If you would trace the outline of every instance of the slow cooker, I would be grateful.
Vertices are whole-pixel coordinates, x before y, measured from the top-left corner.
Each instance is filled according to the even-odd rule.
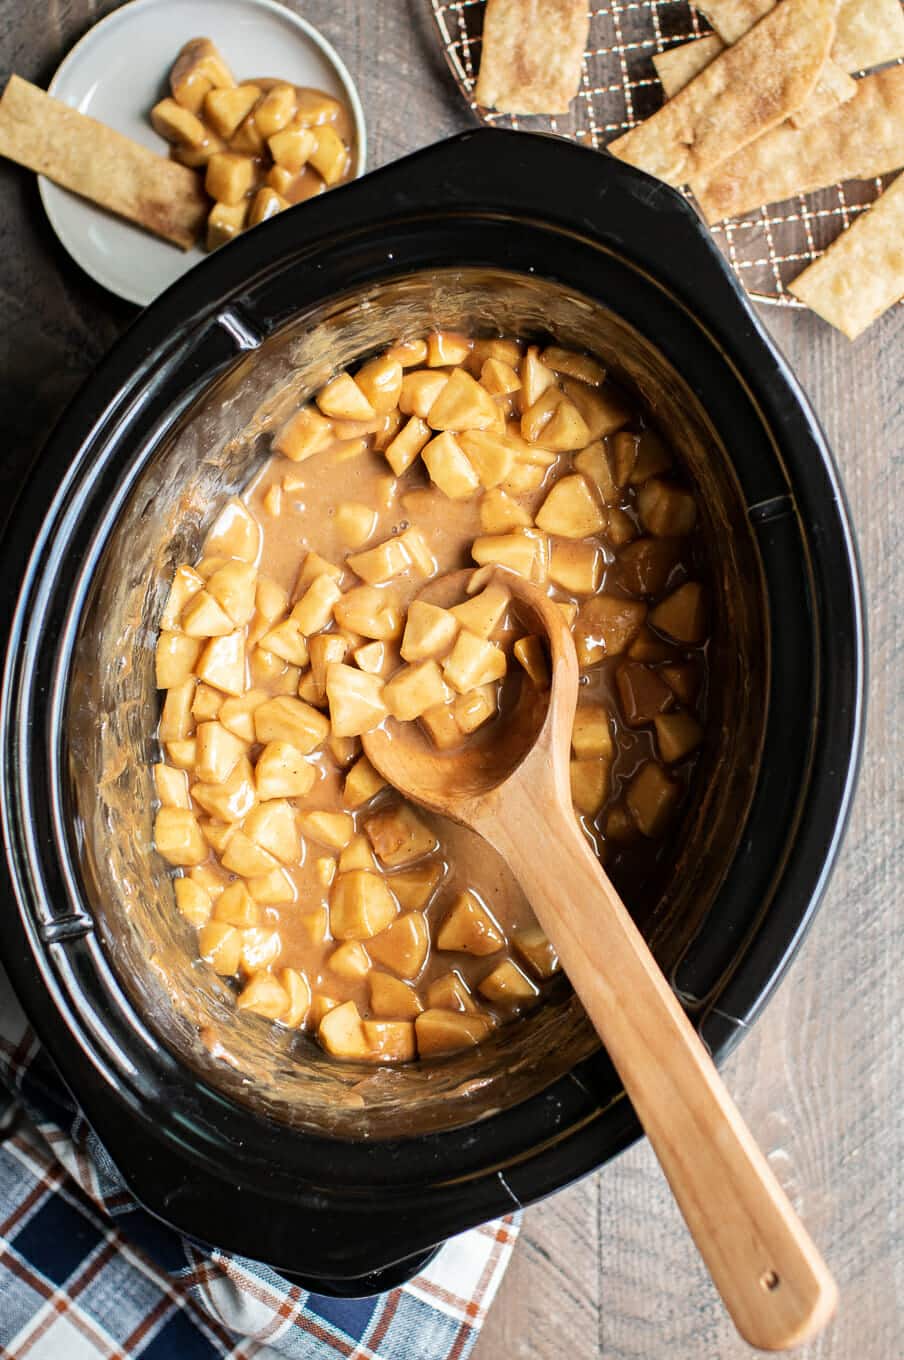
[[[242,487],[263,459],[286,400],[303,398],[339,367],[398,337],[441,326],[549,337],[593,351],[669,430],[699,488],[717,558],[717,660],[723,681],[698,793],[678,831],[670,870],[637,914],[662,966],[717,1061],[726,1055],[762,1009],[807,930],[836,857],[853,790],[864,722],[864,631],[860,576],[844,495],[829,449],[806,399],[687,200],[628,165],[549,137],[480,129],[421,152],[258,227],[190,272],[136,320],[72,403],[23,487],[4,540],[6,660],[0,716],[0,786],[9,905],[0,918],[1,958],[34,1028],[134,1194],[153,1213],[193,1239],[252,1257],[327,1293],[369,1293],[409,1277],[445,1237],[544,1196],[601,1165],[640,1134],[619,1083],[567,987],[536,1013],[465,1056],[378,1073],[329,1061],[308,1038],[279,1038],[256,1016],[234,1020],[228,986],[192,957],[151,840],[154,733],[153,644],[169,573],[196,550],[224,498]],[[230,1062],[209,1038],[231,1025]]]

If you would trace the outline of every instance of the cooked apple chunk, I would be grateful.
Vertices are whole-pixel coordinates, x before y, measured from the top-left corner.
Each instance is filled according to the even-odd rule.
[[[463,627],[452,650],[443,665],[443,677],[460,694],[501,679],[506,673],[506,654],[496,645]]]
[[[628,726],[636,727],[651,723],[657,715],[662,713],[673,705],[674,697],[672,690],[657,672],[641,662],[630,661],[620,664],[616,672],[616,682],[622,715]]]
[[[267,145],[275,164],[285,169],[293,176],[298,174],[311,158],[316,146],[316,137],[310,129],[292,126],[278,130],[267,138]]]
[[[336,877],[330,892],[330,927],[332,935],[338,940],[368,940],[386,929],[398,914],[398,904],[382,877],[366,870],[353,870]]]
[[[434,861],[410,868],[388,876],[387,882],[398,900],[402,909],[407,912],[424,908],[433,896],[444,875],[444,865]]]
[[[205,242],[208,252],[212,252],[234,239],[245,229],[249,206],[248,199],[243,199],[233,205],[216,201],[208,216],[206,238]]]
[[[252,841],[285,864],[295,864],[301,860],[301,842],[293,810],[287,801],[279,799],[265,801],[254,808],[244,821],[243,830]]]
[[[480,956],[491,954],[502,948],[505,942],[502,931],[480,899],[472,891],[464,891],[456,897],[439,930],[437,945],[440,950],[461,951]]]
[[[432,432],[424,420],[417,416],[411,416],[384,450],[384,455],[396,476],[401,477],[414,462],[432,436]]]
[[[301,462],[326,449],[335,441],[332,423],[311,406],[304,406],[291,417],[278,433],[273,444],[274,451],[295,462]]]
[[[338,872],[343,873],[356,869],[365,869],[373,872],[377,866],[370,844],[366,837],[356,833],[341,851],[338,862]]]
[[[549,563],[549,579],[573,594],[594,594],[599,588],[602,578],[604,561],[602,552],[595,544],[575,541],[558,541],[551,545]]]
[[[683,759],[698,747],[703,737],[703,728],[694,716],[685,712],[659,714],[654,718],[659,753],[664,761],[671,764]]]
[[[217,135],[227,141],[232,137],[241,123],[257,102],[261,94],[260,88],[254,84],[249,83],[229,88],[215,88],[210,90],[204,98],[204,117],[207,123]]]
[[[457,970],[452,970],[437,978],[431,983],[427,991],[427,1007],[473,1014],[478,1013],[478,1008],[465,981]]]
[[[540,352],[538,346],[529,346],[521,363],[520,372],[521,389],[520,393],[522,413],[535,405],[544,392],[555,385],[555,373],[540,359]]]
[[[503,585],[493,582],[461,604],[452,607],[450,613],[459,626],[487,641],[502,623],[511,599],[509,591]]]
[[[365,821],[365,830],[381,863],[389,868],[397,868],[430,853],[437,848],[438,842],[434,833],[407,804],[400,804],[375,813]]]
[[[497,409],[492,398],[480,384],[462,368],[455,368],[441,389],[427,413],[427,421],[432,428],[439,431],[450,431],[483,430],[497,424]]]
[[[370,801],[387,786],[385,782],[363,755],[352,767],[346,776],[343,791],[343,800],[346,806],[356,810]]]
[[[161,741],[168,744],[189,737],[194,729],[192,708],[196,686],[195,678],[190,678],[182,683],[169,689],[164,700],[158,732]]]
[[[278,863],[274,856],[254,843],[244,831],[236,829],[229,838],[225,849],[220,856],[221,865],[231,873],[237,874],[244,878],[258,877],[269,873],[278,867]]]
[[[308,754],[325,741],[330,731],[330,721],[310,705],[289,695],[281,695],[258,706],[254,712],[255,735],[258,742],[265,743],[277,741],[289,743],[304,754]]]
[[[199,723],[196,734],[197,747],[195,774],[200,781],[208,783],[223,783],[229,776],[240,758],[245,755],[247,748],[246,743],[227,730],[222,724],[216,721]]]
[[[401,392],[403,373],[402,365],[398,360],[384,354],[368,361],[356,372],[355,381],[376,413],[385,414],[392,411],[397,406]]]
[[[685,705],[692,706],[696,699],[700,684],[700,673],[698,667],[694,664],[690,662],[662,666],[660,672],[662,676],[670,686],[678,699]]]
[[[201,959],[211,965],[217,973],[223,976],[233,976],[237,971],[240,963],[242,938],[239,929],[221,922],[211,921],[201,927],[198,933],[198,948]]]
[[[368,421],[373,419],[376,413],[367,398],[349,373],[343,371],[329,381],[317,394],[316,403],[322,414],[328,417],[345,420]]]
[[[480,508],[481,527],[486,535],[504,534],[516,528],[531,526],[533,522],[531,515],[508,494],[500,488],[494,488],[482,497]]]
[[[691,494],[675,486],[658,479],[651,479],[644,484],[637,493],[637,508],[642,523],[649,532],[658,537],[682,537],[692,532],[696,521],[696,504]]]
[[[318,1036],[325,1050],[335,1057],[346,1059],[362,1059],[368,1057],[370,1048],[357,1007],[353,1001],[347,1001],[328,1010],[319,1021]]]
[[[309,982],[303,973],[293,968],[283,968],[279,974],[279,980],[289,999],[289,1005],[280,1017],[281,1023],[289,1028],[298,1028],[303,1025],[308,1015],[311,1003],[311,990]]]
[[[515,459],[514,450],[505,437],[493,431],[470,430],[462,433],[459,437],[459,444],[484,488],[489,489],[495,488],[510,475]]]
[[[445,701],[447,694],[442,671],[435,660],[428,660],[412,665],[408,665],[399,670],[385,686],[383,692],[383,699],[390,714],[401,721],[413,721],[428,709]]]
[[[409,983],[389,974],[374,970],[370,976],[370,1009],[377,1017],[413,1020],[424,1008],[416,990]]]
[[[613,476],[611,466],[604,442],[598,439],[588,445],[574,457],[573,466],[576,473],[580,473],[586,477],[605,505],[615,505],[619,498],[619,488]]]
[[[595,817],[605,801],[609,787],[610,764],[608,760],[599,758],[575,759],[570,762],[570,779],[572,800],[575,810],[589,817]]]
[[[579,664],[584,667],[594,665],[606,658],[625,652],[646,617],[646,606],[641,602],[608,595],[596,595],[587,600],[579,611],[574,628],[574,634]]]
[[[258,905],[243,882],[237,880],[228,884],[218,898],[214,911],[214,919],[245,930],[260,923],[260,913]]]
[[[479,1044],[492,1032],[492,1023],[488,1017],[475,1014],[462,1014],[444,1009],[429,1009],[421,1013],[414,1022],[419,1056],[423,1058],[453,1053]]]
[[[434,437],[423,449],[421,455],[432,481],[449,499],[462,499],[472,495],[480,488],[480,481],[469,460],[455,436],[448,430]]]
[[[421,972],[429,950],[429,932],[425,918],[420,912],[412,911],[396,917],[386,929],[369,941],[369,952],[376,961],[391,969],[405,979],[413,979]]]
[[[210,817],[223,822],[236,822],[244,818],[257,800],[254,783],[254,773],[247,757],[241,757],[226,781],[221,783],[211,784],[200,782],[192,785],[191,792],[193,798]]]
[[[472,543],[472,558],[480,565],[494,564],[505,567],[537,584],[544,584],[548,574],[548,544],[545,535],[529,530],[517,530],[509,534],[477,537]]]
[[[424,368],[405,373],[399,399],[399,408],[404,415],[415,416],[425,422],[433,404],[445,387],[450,377],[444,372],[432,371]]]
[[[707,632],[706,603],[703,588],[698,582],[687,582],[656,606],[650,614],[650,621],[655,628],[680,642],[690,645],[700,644],[705,638]]]
[[[270,741],[257,758],[254,774],[257,797],[263,802],[275,799],[302,797],[313,787],[316,777],[315,767],[304,759],[303,753],[290,743],[283,741]]]
[[[377,640],[389,640],[397,637],[401,631],[401,617],[399,609],[384,592],[373,586],[361,586],[346,592],[334,606],[334,616],[340,628]]]
[[[327,668],[326,691],[333,733],[338,737],[353,737],[372,730],[380,724],[387,715],[387,709],[383,699],[384,682],[379,676],[371,675],[343,663],[330,663]]]
[[[461,744],[464,734],[456,719],[453,703],[444,703],[428,710],[421,716],[420,723],[438,750],[450,750]]]
[[[347,564],[355,573],[371,586],[382,584],[405,572],[411,566],[411,557],[405,544],[399,536],[388,539],[372,548],[348,557]]]
[[[304,812],[299,815],[299,824],[305,836],[333,849],[344,849],[352,841],[355,831],[353,818],[349,813],[317,810],[309,812]]]
[[[512,941],[516,951],[537,977],[546,980],[560,970],[559,958],[554,947],[539,927],[533,927],[516,932]]]
[[[459,366],[468,359],[473,343],[469,337],[460,333],[449,331],[439,331],[428,335],[426,343],[427,347],[426,362],[429,367]]]
[[[309,640],[309,650],[311,670],[312,694],[311,702],[316,705],[322,705],[326,698],[326,676],[329,665],[333,663],[341,663],[346,657],[348,650],[348,642],[343,636],[337,633],[330,632],[317,634]]]
[[[275,84],[261,96],[255,107],[255,122],[263,138],[268,138],[290,123],[295,113],[296,97],[294,86],[284,82],[280,82]]]
[[[358,940],[349,940],[334,949],[326,962],[329,970],[349,981],[359,980],[367,975],[371,969],[371,961],[367,952]]]
[[[409,608],[400,650],[403,661],[414,662],[436,658],[448,652],[454,643],[460,625],[453,612],[416,599]]]
[[[180,807],[162,806],[155,815],[154,842],[157,852],[173,866],[188,867],[202,863],[208,856],[208,847],[196,818],[191,810]]]
[[[522,1006],[535,1000],[539,995],[539,987],[510,959],[506,959],[496,965],[478,985],[478,990],[482,995],[495,1004],[506,1006]]]
[[[276,869],[265,875],[251,878],[248,882],[248,889],[255,902],[262,906],[277,906],[295,902],[297,894],[292,880],[284,869]]]
[[[181,613],[190,599],[204,588],[204,579],[190,566],[180,566],[175,571],[160,621],[161,630],[176,630]]]
[[[627,807],[640,831],[647,837],[655,837],[662,833],[680,797],[680,785],[668,778],[658,763],[649,760],[636,772],[628,785],[625,797]]]
[[[181,633],[161,631],[158,637],[155,655],[155,671],[156,685],[158,689],[167,689],[183,684],[191,678],[202,646],[201,640]]]
[[[488,684],[476,688],[463,695],[459,695],[452,703],[452,711],[460,733],[464,735],[470,735],[496,714],[498,705],[498,687],[494,684]]]
[[[525,671],[536,689],[547,689],[550,683],[550,672],[543,641],[538,635],[529,635],[515,641],[513,649],[514,655]]]
[[[322,573],[313,580],[299,601],[294,606],[290,617],[306,636],[319,632],[331,623],[335,605],[341,597],[342,592],[328,573]]]
[[[252,659],[259,667],[262,663],[261,652],[266,656],[278,658],[292,666],[304,669],[309,663],[309,651],[306,636],[301,626],[295,618],[290,617],[275,626],[262,637]]]
[[[207,923],[211,915],[213,902],[209,892],[201,885],[186,877],[176,878],[173,885],[177,908],[181,915],[192,925],[199,928]]]
[[[563,386],[565,393],[577,408],[589,431],[588,443],[609,435],[622,428],[631,418],[631,412],[627,404],[608,383],[596,389],[574,379],[564,379]]]
[[[378,521],[378,513],[371,507],[360,502],[346,501],[337,506],[335,514],[335,527],[344,544],[353,549],[362,548],[369,540],[375,531]]]
[[[156,794],[162,806],[177,807],[191,809],[191,803],[188,787],[188,779],[185,771],[163,763],[159,763],[154,765],[154,777]]]
[[[204,122],[194,113],[171,98],[165,98],[156,104],[150,111],[150,120],[155,131],[166,140],[181,146],[196,149],[203,146],[208,135]]]
[[[580,704],[576,710],[572,732],[572,748],[576,757],[580,759],[600,757],[611,759],[614,753],[610,714],[605,706],[595,703]]]
[[[315,127],[315,146],[309,157],[310,164],[320,175],[326,185],[330,187],[338,183],[345,176],[349,162],[349,152],[336,130],[329,125]]]
[[[376,1020],[368,1019],[363,1022],[364,1035],[370,1049],[369,1060],[379,1062],[408,1062],[416,1056],[415,1025],[409,1020]]]
[[[205,588],[193,596],[186,606],[179,621],[182,632],[192,639],[203,639],[223,636],[232,632],[235,626],[229,616]]]
[[[536,516],[536,525],[545,532],[569,539],[582,539],[602,532],[607,522],[606,513],[597,501],[585,478],[580,473],[564,477],[553,486]]]

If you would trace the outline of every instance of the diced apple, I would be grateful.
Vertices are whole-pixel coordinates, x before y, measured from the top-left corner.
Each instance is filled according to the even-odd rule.
[[[434,575],[437,569],[437,564],[424,535],[420,529],[413,526],[402,532],[399,537],[406,549],[415,568],[423,575],[427,577]]]
[[[235,626],[232,621],[208,590],[204,589],[193,596],[185,607],[179,621],[182,632],[188,635],[189,639],[203,639],[223,636],[232,632]]]
[[[365,836],[356,833],[341,852],[338,862],[338,872],[345,873],[355,869],[363,869],[373,872],[377,868],[375,859],[369,842]]]
[[[265,926],[254,926],[242,931],[241,955],[240,960],[241,966],[246,973],[253,974],[272,967],[280,957],[282,946],[280,937],[277,931]]]
[[[522,413],[534,405],[548,388],[555,386],[555,376],[552,370],[541,361],[539,348],[531,345],[527,350],[521,363],[520,370],[521,391],[520,395]]]
[[[442,1009],[472,1014],[478,1013],[478,1008],[465,981],[456,969],[437,977],[429,986],[427,992],[427,1006],[432,1009]]]
[[[404,978],[413,979],[419,974],[425,962],[429,949],[429,933],[425,918],[419,911],[411,911],[397,917],[381,933],[370,940],[368,946],[371,957]]]
[[[472,556],[479,565],[496,564],[507,568],[537,584],[544,584],[548,574],[548,541],[544,535],[531,530],[516,530],[509,534],[478,537],[472,543]]]
[[[692,495],[676,486],[655,478],[646,482],[637,492],[637,508],[642,523],[649,532],[658,537],[680,537],[691,533],[696,523],[696,504]]]
[[[416,599],[409,608],[401,648],[401,657],[409,663],[445,655],[451,649],[461,625],[453,612]]]
[[[192,809],[188,786],[188,780],[185,771],[163,763],[154,764],[154,775],[156,794],[162,806]]]
[[[249,205],[248,199],[243,199],[233,205],[216,201],[208,216],[205,244],[208,252],[213,252],[239,235],[245,228]]]
[[[502,489],[496,487],[482,496],[480,508],[481,527],[487,535],[503,534],[520,527],[530,527],[533,522],[530,514]]]
[[[534,444],[543,440],[543,447],[549,451],[549,447],[543,437],[546,429],[564,398],[562,391],[555,384],[545,388],[537,400],[525,408],[523,400],[525,393],[522,389],[522,413],[519,429],[521,437],[529,443]],[[585,438],[584,443],[589,442]]]
[[[420,858],[436,849],[439,842],[432,830],[424,824],[411,807],[406,804],[400,804],[375,813],[365,821],[365,830],[381,863],[390,868],[396,868]]]
[[[330,731],[330,721],[312,707],[295,698],[285,695],[265,702],[255,709],[254,716],[256,738],[258,742],[267,743],[275,741],[288,742],[304,754],[308,754],[325,741]]]
[[[219,722],[236,736],[248,743],[252,743],[256,740],[253,719],[254,710],[269,697],[264,690],[248,690],[242,696],[225,699],[220,706],[217,716]]]
[[[570,776],[572,800],[575,810],[589,817],[596,816],[606,799],[609,787],[610,764],[608,760],[599,758],[575,759],[570,762]]]
[[[685,712],[660,714],[654,719],[659,752],[665,763],[672,763],[682,760],[698,746],[703,738],[703,728],[694,716]]]
[[[328,573],[323,573],[314,579],[293,609],[290,618],[296,622],[306,636],[316,633],[327,627],[332,620],[334,607],[342,593],[333,578]]]
[[[496,714],[497,710],[498,687],[494,684],[488,684],[476,688],[465,694],[457,696],[452,705],[452,709],[459,732],[467,736],[476,730]]]
[[[189,871],[188,876],[192,882],[202,887],[210,896],[212,901],[216,900],[222,893],[227,885],[227,880],[224,872],[216,865],[210,862],[206,862],[200,865],[192,867]]]
[[[423,1058],[453,1053],[479,1044],[492,1032],[492,1024],[488,1017],[474,1014],[461,1014],[444,1009],[429,1009],[421,1013],[414,1022],[419,1056]]]
[[[225,558],[234,558],[251,563],[256,563],[260,551],[261,539],[260,526],[245,505],[234,497],[225,506],[209,531],[205,543],[205,555],[210,556],[221,556]]]
[[[641,602],[608,595],[595,595],[585,602],[579,611],[574,628],[574,634],[579,664],[586,667],[596,664],[606,658],[624,652],[645,620],[646,606]]]
[[[274,162],[294,175],[298,174],[311,158],[316,145],[316,137],[310,129],[293,126],[289,126],[279,130],[267,137],[267,145]]]
[[[386,593],[373,586],[361,586],[348,591],[334,604],[334,616],[340,627],[376,640],[388,640],[397,637],[401,631],[401,616],[398,608]]]
[[[591,386],[598,387],[605,381],[606,372],[600,363],[587,355],[556,346],[548,346],[540,355],[541,361],[556,373],[576,379]]]
[[[319,1029],[322,1019],[331,1011],[339,1006],[339,1001],[325,993],[315,991],[312,995],[311,1004],[308,1015],[308,1019],[315,1029]]]
[[[509,476],[515,459],[514,451],[504,436],[491,431],[469,430],[462,433],[459,439],[460,446],[484,488],[489,489],[495,488]]]
[[[575,715],[572,732],[572,748],[575,756],[581,759],[603,758],[611,759],[614,753],[610,714],[605,706],[595,703],[587,703],[578,705]]]
[[[636,538],[639,531],[633,519],[620,507],[614,506],[609,509],[607,531],[607,536],[614,547],[620,547]]]
[[[398,900],[402,909],[408,911],[423,909],[433,896],[444,875],[443,864],[433,861],[389,875],[386,881]]]
[[[341,770],[350,766],[361,754],[362,744],[359,736],[339,736],[333,731],[328,741],[328,748],[333,759]]]
[[[325,125],[316,127],[315,136],[315,146],[309,157],[310,163],[321,176],[328,187],[335,185],[345,176],[349,165],[349,152],[344,142],[332,126]]]
[[[222,866],[230,872],[246,878],[263,876],[278,867],[277,860],[270,853],[254,843],[243,830],[235,830],[230,837],[225,849],[220,858]]]
[[[507,495],[515,497],[534,492],[541,488],[546,478],[546,467],[539,464],[531,464],[520,459],[513,467],[511,471],[503,483],[501,488]]]
[[[326,674],[330,664],[343,661],[348,651],[348,643],[339,633],[319,633],[310,639],[309,646],[311,672],[314,688],[314,701],[319,704],[323,702],[326,696]]]
[[[161,631],[158,637],[155,654],[155,671],[156,685],[158,689],[167,689],[183,684],[192,676],[202,644],[199,639],[180,632]]]
[[[196,762],[196,750],[197,744],[195,738],[170,740],[165,743],[167,756],[170,764],[180,770],[192,771]]]
[[[604,504],[614,505],[619,500],[619,489],[613,476],[605,444],[602,440],[598,439],[588,445],[575,456],[573,463],[575,471],[584,475],[597,492]]]
[[[427,413],[427,422],[434,430],[447,431],[483,430],[495,425],[497,418],[497,409],[492,398],[480,384],[462,368],[455,368],[442,388]]]
[[[296,619],[290,617],[282,621],[264,635],[261,639],[255,657],[261,651],[299,668],[307,667],[309,659],[309,651],[304,631]]]
[[[280,971],[279,980],[289,999],[289,1006],[279,1018],[282,1024],[291,1028],[298,1028],[303,1025],[309,1013],[311,1002],[311,987],[305,975],[296,969],[286,968]]]
[[[187,738],[193,732],[194,724],[191,711],[197,682],[192,678],[167,690],[163,706],[158,732],[160,740],[167,744]]]
[[[342,849],[350,843],[355,833],[354,821],[350,813],[318,810],[299,814],[299,823],[305,836],[332,849]]]
[[[224,852],[231,837],[237,828],[235,823],[222,822],[212,819],[205,819],[200,823],[203,835],[208,843],[219,856]]]
[[[354,870],[338,875],[332,886],[330,894],[330,927],[333,937],[339,940],[357,940],[370,939],[384,930],[398,914],[398,903],[380,875],[363,870]]]
[[[295,462],[301,462],[331,446],[335,440],[332,422],[308,404],[297,411],[279,431],[273,442],[274,451]]]
[[[433,482],[450,499],[463,499],[473,494],[480,486],[479,479],[470,462],[454,435],[447,430],[431,440],[422,451],[422,458]]]
[[[257,796],[262,802],[281,798],[304,797],[313,786],[316,778],[316,771],[313,765],[305,761],[302,752],[288,742],[278,740],[267,743],[257,760],[254,773]]]
[[[391,537],[373,548],[350,556],[346,560],[349,567],[368,584],[374,586],[384,583],[405,572],[411,566],[411,558],[406,546],[400,537]]]
[[[551,544],[549,566],[549,579],[573,594],[595,594],[601,584],[604,561],[602,553],[595,544],[576,541],[559,541]]]
[[[265,875],[252,878],[248,881],[248,889],[255,902],[263,906],[282,905],[296,901],[296,891],[293,882],[284,869],[276,869]]]
[[[242,930],[260,924],[260,910],[244,882],[236,880],[228,884],[218,898],[213,913],[214,919]]]
[[[399,408],[404,415],[415,416],[425,421],[431,408],[449,381],[449,374],[423,369],[404,374],[399,400]]]
[[[187,867],[199,864],[208,857],[208,848],[196,818],[190,810],[180,807],[162,806],[156,813],[154,832],[154,842],[157,852],[173,866]]]
[[[316,403],[321,412],[328,417],[349,420],[368,421],[373,419],[376,413],[367,398],[349,373],[342,372],[329,381],[316,396]]]
[[[362,547],[372,537],[378,522],[377,512],[371,507],[360,502],[344,501],[337,506],[334,519],[336,531],[347,546],[354,549]]]
[[[192,925],[199,928],[207,923],[211,915],[213,904],[210,894],[203,886],[186,877],[176,878],[173,885],[177,908],[182,916]]]
[[[196,734],[197,745],[195,774],[200,781],[206,783],[222,783],[226,781],[240,759],[247,751],[246,743],[232,733],[218,721],[200,722]]]
[[[346,776],[343,792],[343,800],[346,806],[355,810],[365,805],[386,787],[386,783],[363,755],[351,768]]]
[[[241,955],[241,932],[234,927],[222,922],[210,921],[199,929],[198,938],[198,948],[201,959],[211,965],[217,973],[223,976],[232,976],[238,971]]]
[[[255,169],[253,160],[249,157],[228,151],[214,153],[208,161],[205,179],[205,189],[209,196],[220,203],[232,206],[237,205],[244,199],[254,183]]]
[[[700,675],[698,668],[692,663],[679,664],[663,666],[660,673],[682,703],[689,706],[693,705],[699,689]]]
[[[563,386],[565,393],[577,408],[589,430],[588,442],[607,436],[622,428],[631,417],[631,410],[610,385],[606,384],[600,389],[594,389],[574,379],[564,379]]]
[[[416,366],[425,363],[427,356],[427,342],[421,339],[406,341],[401,341],[389,347],[386,353],[388,357],[399,362],[403,369]]]
[[[432,435],[430,428],[423,419],[417,416],[411,416],[385,449],[385,456],[396,476],[402,476],[414,462],[419,454],[430,440]]]
[[[374,410],[379,414],[385,414],[396,408],[401,392],[403,377],[402,364],[397,360],[384,354],[375,357],[365,363],[356,373],[355,380]]]
[[[370,981],[370,1008],[374,1015],[384,1018],[392,1018],[413,1020],[424,1008],[416,991],[409,983],[385,973],[376,970],[371,972]]]
[[[230,88],[211,89],[204,99],[204,116],[207,123],[220,137],[228,141],[232,137],[239,125],[259,99],[261,92],[258,86],[249,83]]]
[[[628,656],[633,660],[653,664],[671,659],[674,654],[673,646],[654,633],[645,623],[639,631],[628,650]]]
[[[478,990],[482,995],[495,1004],[507,1006],[522,1006],[536,999],[539,995],[539,987],[510,959],[505,959],[494,967],[478,985]]]
[[[180,616],[186,605],[192,597],[204,588],[204,579],[190,566],[180,566],[174,573],[173,579],[161,617],[160,626],[162,630],[177,630]]]
[[[272,187],[264,186],[257,189],[251,202],[248,214],[248,226],[254,226],[270,219],[290,206],[289,201]],[[279,488],[271,486],[270,495],[274,492],[278,494]]]
[[[363,1021],[364,1036],[370,1047],[370,1061],[399,1063],[413,1060],[416,1055],[415,1026],[410,1020],[368,1020]]]
[[[521,389],[521,381],[513,366],[497,358],[489,357],[484,361],[480,371],[479,381],[492,397],[506,396]]]
[[[443,665],[443,675],[448,683],[460,694],[501,679],[506,673],[506,655],[498,646],[463,627],[452,650]]]
[[[536,976],[542,979],[548,979],[561,969],[557,952],[542,930],[537,926],[516,932],[512,942],[516,951]]]
[[[625,590],[632,594],[658,595],[666,586],[672,572],[680,560],[681,546],[675,539],[642,537],[622,548],[618,555],[616,566],[616,577]]]
[[[481,900],[472,891],[464,891],[457,896],[441,925],[437,938],[437,946],[440,950],[465,952],[478,956],[489,955],[504,947],[505,939],[501,929]]]
[[[536,689],[548,689],[550,682],[550,670],[543,641],[538,635],[529,635],[517,640],[514,644],[513,651],[515,657],[524,669]]]
[[[354,661],[358,668],[370,674],[379,676],[383,678],[398,666],[398,656],[388,643],[381,641],[374,640],[356,648],[352,654]]]
[[[428,710],[421,716],[420,723],[438,750],[450,750],[459,745],[464,735],[456,719],[453,703],[443,703]]]
[[[607,515],[596,499],[586,479],[580,473],[564,477],[553,486],[536,516],[536,523],[539,528],[551,534],[570,539],[581,539],[603,532],[607,522]]]
[[[259,972],[254,975],[238,996],[236,1003],[238,1009],[248,1011],[272,1021],[280,1020],[289,1009],[290,999],[286,990],[272,974],[265,972]]]
[[[214,688],[202,683],[197,685],[192,704],[192,715],[196,723],[217,719],[220,709],[225,701],[222,693]]]
[[[698,582],[687,582],[658,604],[650,613],[650,621],[655,628],[678,641],[690,645],[697,645],[705,639],[707,631],[707,612],[703,587]]]
[[[334,662],[327,666],[326,690],[333,732],[336,737],[352,737],[374,729],[383,721],[388,712],[382,698],[384,683],[379,676],[370,675],[353,667]]]
[[[260,804],[251,811],[243,825],[244,832],[259,846],[268,851],[285,864],[294,864],[300,862],[302,850],[300,837],[292,808],[286,800],[274,799]]]
[[[443,673],[434,659],[402,667],[384,687],[382,698],[390,714],[401,721],[412,721],[433,706],[445,701],[447,691],[443,679]]]
[[[210,639],[203,649],[196,668],[199,679],[229,695],[241,696],[245,689],[245,664],[244,635],[242,630],[236,630],[226,635]]]
[[[567,398],[563,396],[556,406],[551,419],[544,427],[540,439],[544,448],[557,453],[578,450],[586,446],[591,437],[590,430],[575,404]]]
[[[632,778],[627,788],[625,798],[628,809],[639,829],[646,837],[656,838],[663,831],[680,797],[680,785],[669,779],[656,761],[650,761],[641,766]]]
[[[312,126],[317,127],[325,123],[334,122],[341,116],[343,106],[338,99],[317,89],[296,87],[296,110],[295,121],[301,126]]]
[[[215,784],[195,783],[191,789],[193,798],[209,816],[223,822],[233,822],[242,820],[257,801],[250,762],[243,756],[225,782]]]
[[[371,969],[371,961],[363,945],[357,940],[349,940],[334,949],[327,959],[327,968],[344,979],[352,981],[358,980],[366,976]]]
[[[204,124],[198,116],[171,98],[165,98],[156,104],[150,111],[150,120],[155,132],[168,141],[191,148],[198,148],[203,145],[208,134]]]
[[[616,672],[616,681],[623,718],[629,726],[636,727],[651,723],[657,714],[662,713],[674,703],[673,691],[655,670],[637,661],[629,661],[620,664]]]
[[[291,84],[280,82],[269,89],[260,99],[255,109],[255,121],[263,137],[268,138],[289,124],[294,115],[296,102],[295,89]]]

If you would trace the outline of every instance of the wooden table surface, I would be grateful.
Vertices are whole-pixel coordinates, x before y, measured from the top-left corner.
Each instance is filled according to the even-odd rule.
[[[808,1360],[893,1360],[902,1354],[904,1275],[901,1186],[904,1167],[901,932],[898,887],[901,874],[902,646],[902,506],[897,479],[904,476],[904,307],[897,307],[854,345],[811,316],[766,308],[765,321],[790,359],[824,424],[842,469],[859,535],[870,603],[871,669],[868,743],[852,822],[826,901],[791,971],[768,1010],[725,1067],[726,1078],[756,1135],[824,1251],[841,1287],[841,1310],[825,1334],[800,1353]],[[526,1212],[519,1246],[474,1353],[476,1360],[660,1360],[729,1360],[749,1354],[720,1307],[647,1145],[638,1145],[604,1170]],[[38,448],[62,407],[135,312],[96,286],[66,257],[45,220],[32,176],[0,161],[0,447]],[[336,44],[358,85],[369,126],[372,168],[471,124],[434,39],[427,0],[295,0],[294,5]],[[12,71],[43,85],[71,43],[114,5],[87,0],[50,0],[46,5],[0,0],[0,84]]]

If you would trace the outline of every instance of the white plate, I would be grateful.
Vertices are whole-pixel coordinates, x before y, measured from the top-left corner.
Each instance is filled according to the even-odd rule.
[[[164,155],[168,148],[147,120],[150,108],[168,92],[167,76],[181,46],[193,37],[211,37],[239,80],[256,76],[281,78],[298,85],[317,87],[344,100],[349,105],[356,130],[357,156],[355,175],[363,174],[366,158],[366,135],[362,107],[349,73],[336,52],[310,24],[274,0],[132,0],[95,25],[64,59],[49,86],[49,94]],[[206,256],[199,247],[185,252],[106,212],[39,175],[39,190],[51,225],[71,257],[100,284],[130,302],[144,306]]]

